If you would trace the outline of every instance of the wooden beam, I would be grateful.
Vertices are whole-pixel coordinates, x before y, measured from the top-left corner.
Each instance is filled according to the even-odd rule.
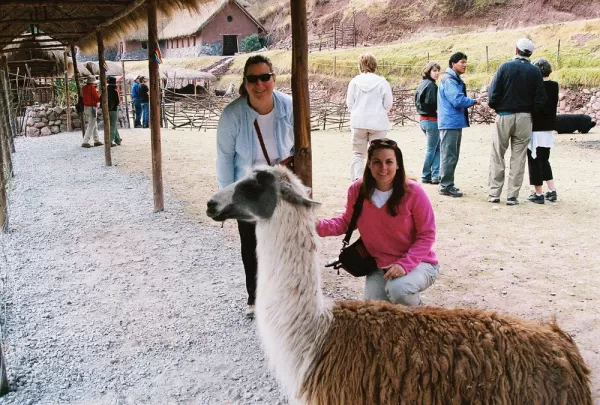
[[[68,133],[72,130],[71,120],[70,91],[69,87],[68,68],[68,52],[66,47],[63,52],[64,64],[64,75],[66,100],[67,112],[67,119],[66,124]]]
[[[6,95],[9,112],[9,117],[11,130],[10,139],[11,149],[11,153],[16,153],[14,138],[16,135],[16,126],[13,107],[12,102],[12,90],[11,86],[10,74],[8,68],[7,59],[4,55],[1,57],[1,61],[0,65],[4,76],[5,83],[4,87],[4,91]]]
[[[71,45],[71,53],[73,65],[74,73],[74,77],[76,85],[78,97],[78,101],[82,96],[78,69],[77,62],[77,51],[74,45]],[[82,136],[85,137],[85,127],[84,122],[83,111],[77,113],[78,114],[81,124]]]
[[[0,50],[0,54],[12,53],[23,52],[38,50],[43,50],[47,51],[56,50],[60,50],[58,51],[65,49],[61,46],[40,46],[38,47],[17,48],[3,49]]]
[[[90,23],[91,16],[87,16],[85,17],[69,17],[47,18],[36,18],[38,17],[20,18],[4,19],[0,20],[0,23],[17,24],[35,24],[58,23],[85,22]]]
[[[160,124],[160,88],[159,65],[155,58],[155,53],[158,46],[157,11],[157,0],[148,0],[148,52],[150,83],[150,117],[151,139],[152,162],[153,184],[154,212],[164,211],[164,203],[162,173],[161,131]]]
[[[95,0],[92,5],[88,0],[36,0],[32,1],[22,0],[3,0],[0,6],[0,10],[4,7],[12,6],[35,7],[60,6],[94,6],[92,7],[101,6],[127,6],[130,2],[130,0]]]
[[[312,196],[312,156],[310,126],[310,111],[308,85],[308,45],[306,0],[291,0],[292,44],[292,71],[291,82],[293,102],[295,149],[294,166],[295,172],[306,186],[311,188]]]
[[[100,76],[101,98],[101,103],[103,116],[104,130],[105,161],[106,166],[112,166],[110,135],[110,123],[108,107],[107,85],[106,78],[106,73],[104,69],[105,60],[103,39],[101,33],[98,29],[96,32],[96,36],[98,47],[99,66]]]
[[[22,39],[18,41],[4,41],[0,42],[0,46],[9,45],[13,45],[28,44],[32,43],[36,44],[46,43],[50,43],[54,42],[55,43],[59,43],[63,42],[63,40],[51,38],[47,38],[45,39]]]
[[[0,39],[7,39],[11,40],[18,39],[33,39],[39,37],[50,36],[54,38],[56,36],[64,36],[77,37],[88,33],[86,32],[58,32],[54,33],[41,33],[37,35],[28,34],[12,35],[8,35],[4,34],[0,35]],[[55,27],[58,28],[60,27]]]

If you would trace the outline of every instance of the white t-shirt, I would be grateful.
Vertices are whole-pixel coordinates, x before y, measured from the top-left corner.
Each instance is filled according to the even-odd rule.
[[[377,189],[374,190],[374,191],[371,199],[373,203],[377,208],[381,208],[387,201],[390,197],[393,191],[393,189],[392,189],[388,191],[381,191]]]
[[[259,115],[257,118],[257,122],[260,129],[270,162],[273,164],[279,159],[279,154],[276,140],[274,134],[275,110],[274,108],[270,113],[263,115]],[[253,130],[256,139],[254,153],[254,165],[267,164],[266,160],[256,133],[256,129]]]

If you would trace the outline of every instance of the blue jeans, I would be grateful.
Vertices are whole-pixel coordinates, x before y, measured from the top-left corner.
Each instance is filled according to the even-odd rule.
[[[441,166],[440,175],[441,173],[440,189],[445,189],[449,187],[454,187],[454,175],[459,157],[462,134],[462,129],[440,129],[440,162]]]
[[[149,103],[141,103],[142,111],[142,124],[143,128],[148,128],[149,126]]]
[[[420,122],[420,127],[426,136],[427,140],[426,152],[424,164],[422,172],[422,180],[440,179],[439,171],[440,167],[440,140],[438,126],[436,121],[422,120]]]
[[[140,100],[138,99],[134,99],[133,101],[134,115],[134,126],[141,126],[142,109],[142,105]]]

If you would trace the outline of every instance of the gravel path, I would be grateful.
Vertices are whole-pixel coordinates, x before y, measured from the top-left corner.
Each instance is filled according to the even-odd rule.
[[[12,392],[0,399],[0,404],[270,404],[285,403],[266,368],[253,323],[244,319],[245,289],[237,242],[210,228],[200,226],[184,213],[182,204],[165,195],[165,213],[153,213],[151,179],[139,174],[127,174],[105,165],[103,148],[81,149],[79,132],[48,137],[18,139],[14,159],[16,177],[10,191],[10,233],[0,237],[0,319],[2,326],[2,340]],[[112,150],[118,162],[119,148]]]

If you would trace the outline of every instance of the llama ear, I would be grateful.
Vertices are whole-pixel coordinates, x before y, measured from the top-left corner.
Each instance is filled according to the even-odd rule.
[[[280,183],[280,192],[281,198],[290,203],[296,205],[302,205],[308,208],[316,207],[321,205],[321,203],[312,200],[301,195],[295,191],[292,185],[288,182],[285,181]],[[311,188],[306,188],[309,190]]]

